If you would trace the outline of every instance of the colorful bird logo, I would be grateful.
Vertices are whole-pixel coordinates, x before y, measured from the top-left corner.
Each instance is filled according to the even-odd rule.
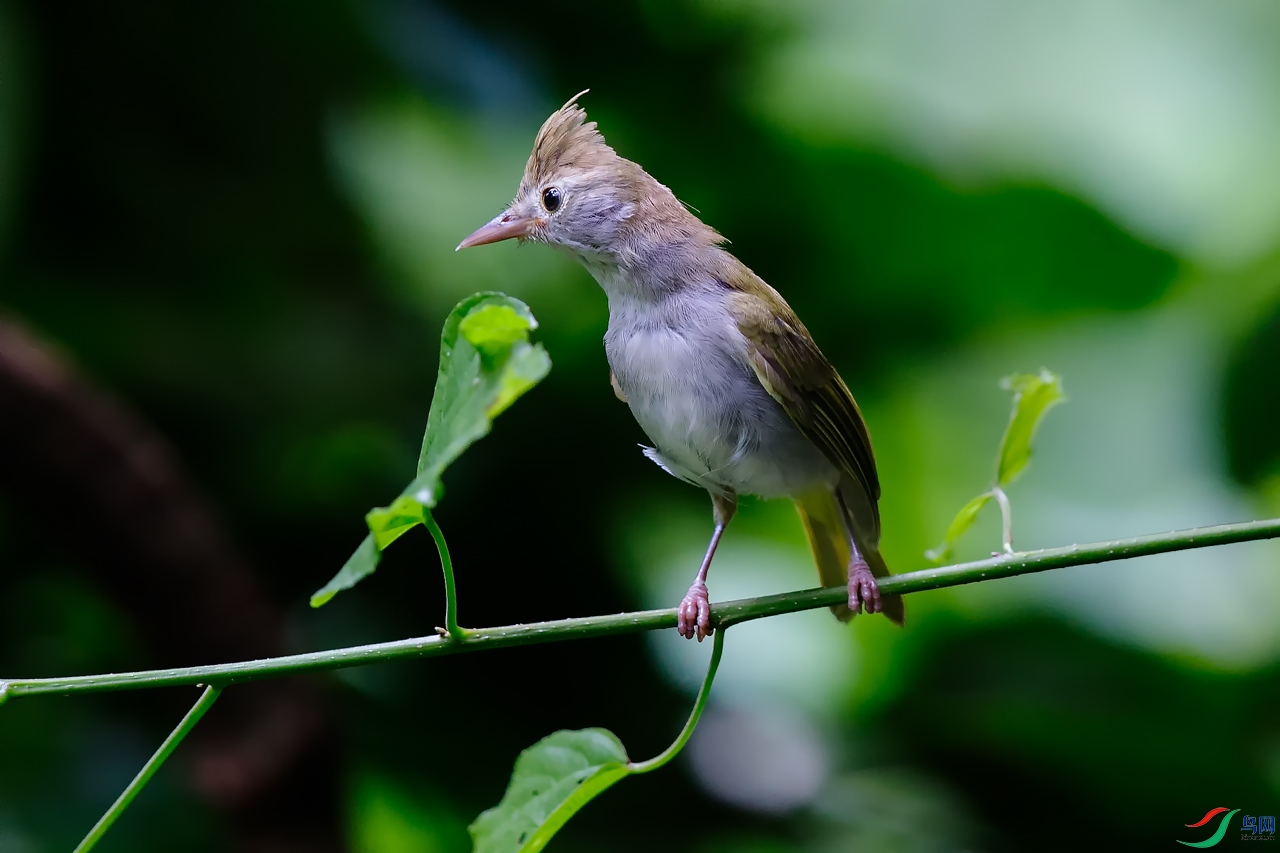
[[[1185,824],[1190,828],[1198,828],[1204,826],[1220,814],[1227,813],[1221,819],[1214,833],[1208,838],[1202,841],[1192,842],[1179,840],[1180,844],[1197,848],[1205,848],[1214,846],[1221,842],[1227,831],[1230,819],[1241,810],[1237,809],[1229,810],[1223,806],[1209,810],[1197,823]]]

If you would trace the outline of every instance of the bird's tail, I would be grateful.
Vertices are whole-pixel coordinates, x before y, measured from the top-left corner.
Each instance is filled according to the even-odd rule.
[[[846,528],[841,509],[834,492],[828,487],[822,486],[801,494],[795,498],[796,507],[806,532],[822,586],[847,586],[850,552]],[[859,541],[859,550],[876,578],[887,577],[890,573],[879,550],[878,543]],[[881,598],[882,612],[893,622],[901,626],[905,620],[904,606],[901,596],[894,595]],[[842,622],[847,622],[854,615],[844,603],[831,608],[834,615]]]

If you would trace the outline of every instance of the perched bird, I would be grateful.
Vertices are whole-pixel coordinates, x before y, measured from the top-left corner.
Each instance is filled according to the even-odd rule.
[[[795,499],[823,585],[847,585],[847,604],[832,609],[843,622],[865,608],[903,624],[904,608],[900,596],[881,596],[875,578],[889,574],[880,552],[879,484],[868,430],[850,391],[782,296],[722,247],[724,239],[679,202],[672,191],[612,149],[576,102],[583,92],[551,115],[540,129],[514,201],[502,213],[462,241],[459,249],[515,238],[551,245],[583,264],[608,296],[609,322],[604,340],[614,393],[625,402],[653,444],[644,454],[673,476],[709,491],[715,526],[704,559],[678,611],[679,634],[701,640],[712,632],[706,578],[714,553],[742,494]]]

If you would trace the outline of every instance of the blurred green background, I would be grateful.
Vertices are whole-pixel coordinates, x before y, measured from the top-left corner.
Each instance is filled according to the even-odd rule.
[[[576,91],[604,134],[732,240],[732,250],[787,297],[854,390],[870,423],[881,470],[886,557],[898,572],[921,567],[959,504],[985,486],[1008,403],[997,378],[1046,366],[1064,375],[1070,401],[1045,421],[1031,470],[1012,490],[1017,545],[1036,548],[1280,514],[1280,6],[1269,0],[847,0],[521,3],[406,0],[193,3],[0,2],[0,674],[38,676],[213,662],[429,633],[444,611],[436,558],[421,530],[391,551],[377,575],[317,612],[305,604],[362,539],[364,511],[393,497],[411,476],[434,378],[439,324],[456,299],[499,288],[531,304],[555,369],[445,476],[449,491],[437,515],[455,554],[463,624],[480,626],[675,604],[711,530],[706,496],[659,472],[635,447],[644,437],[607,385],[604,298],[587,273],[542,247],[503,245],[454,255],[453,246],[511,199],[540,120]],[[732,853],[973,850],[1168,849],[1210,807],[1280,812],[1280,549],[1266,542],[1071,570],[913,596],[906,631],[869,618],[846,629],[820,611],[735,628],[707,716],[679,763],[611,791],[574,819],[550,849]],[[383,666],[231,690],[99,847],[105,851],[466,851],[468,821],[500,798],[517,752],[559,727],[608,726],[642,759],[658,752],[680,728],[709,650],[666,633]],[[70,850],[196,696],[188,690],[15,701],[0,709],[0,852]],[[710,580],[714,600],[808,586],[816,580],[790,504],[748,502],[730,530]],[[985,516],[956,556],[976,559],[998,543],[997,521]]]

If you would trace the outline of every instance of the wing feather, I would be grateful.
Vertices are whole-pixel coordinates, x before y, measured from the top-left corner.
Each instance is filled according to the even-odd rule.
[[[869,434],[863,417],[852,395],[835,369],[821,352],[801,322],[779,297],[776,304],[770,304],[754,294],[738,291],[730,295],[740,330],[748,342],[749,361],[762,386],[782,407],[794,424],[842,472],[857,481],[874,504],[880,498],[880,488]]]

